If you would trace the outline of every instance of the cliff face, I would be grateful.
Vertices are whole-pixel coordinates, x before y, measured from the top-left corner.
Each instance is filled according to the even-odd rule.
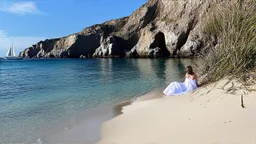
[[[188,57],[196,55],[209,47],[208,43],[202,32],[202,25],[207,14],[211,9],[213,3],[209,0],[149,0],[147,3],[134,12],[131,16],[115,20],[108,21],[102,24],[96,25],[86,28],[80,32],[61,38],[42,41],[26,49],[20,53],[20,56],[30,58],[39,58],[43,57],[50,58],[52,57],[57,58],[67,58],[90,57],[166,57],[171,56]]]

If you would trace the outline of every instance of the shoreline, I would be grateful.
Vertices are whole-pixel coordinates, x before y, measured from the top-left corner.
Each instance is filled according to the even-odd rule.
[[[224,79],[223,81],[205,86],[199,88],[192,93],[173,97],[163,97],[160,89],[154,90],[137,97],[129,100],[125,100],[115,104],[111,104],[97,107],[85,113],[85,117],[77,124],[59,133],[43,139],[43,144],[57,144],[61,143],[70,144],[131,144],[129,143],[138,144],[166,144],[173,143],[196,144],[200,143],[201,140],[206,144],[216,143],[230,143],[231,137],[234,135],[243,137],[232,142],[238,143],[249,139],[256,135],[247,132],[243,133],[247,127],[247,129],[256,128],[256,124],[251,123],[256,119],[252,113],[256,111],[256,97],[252,97],[252,94],[256,96],[256,92],[248,92],[245,96],[245,109],[242,108],[240,104],[240,95],[246,92],[243,90],[238,90],[236,94],[225,94],[224,91],[231,88],[232,84],[225,85],[226,81]],[[187,138],[189,139],[187,140],[182,139],[183,131]],[[247,106],[249,111],[244,114],[242,113],[247,110]],[[238,129],[242,129],[241,132],[234,131]],[[201,139],[201,135],[204,135],[205,139]],[[241,119],[242,116],[246,116],[246,119]],[[210,136],[203,134],[205,133],[210,133]],[[230,112],[231,109],[236,112]],[[220,133],[225,136],[220,136]],[[248,144],[255,144],[253,143],[245,143]],[[252,88],[256,87],[254,84]]]
[[[140,96],[128,100],[124,100],[120,102],[118,102],[114,104],[109,104],[96,107],[83,113],[83,115],[80,121],[74,125],[70,127],[66,127],[61,131],[53,135],[48,136],[41,138],[39,138],[37,142],[34,144],[57,144],[61,143],[70,144],[94,144],[98,142],[101,138],[101,129],[103,124],[108,121],[114,118],[123,114],[122,110],[124,109],[122,108],[142,101],[145,101],[153,99],[157,99],[162,97],[162,95],[156,95],[161,93],[161,89],[156,89],[154,90],[146,93]]]
[[[191,61],[159,60],[122,60],[120,61],[94,61],[85,63],[79,60],[69,60],[66,62],[53,62],[47,63],[43,62],[21,63],[17,61],[11,65],[3,63],[5,68],[3,72],[6,76],[11,69],[15,72],[4,80],[5,83],[10,83],[11,79],[17,80],[17,90],[22,93],[20,94],[24,100],[17,97],[10,99],[18,92],[14,91],[5,91],[10,98],[6,102],[12,101],[12,105],[6,105],[6,114],[12,116],[9,112],[13,112],[17,118],[5,123],[4,120],[8,120],[8,116],[1,119],[5,130],[2,140],[0,141],[9,143],[11,142],[36,143],[39,138],[46,143],[49,137],[56,135],[65,131],[72,131],[74,127],[86,120],[86,113],[98,106],[103,105],[119,103],[125,100],[131,100],[138,101],[137,97],[141,97],[151,91],[165,87],[171,80],[182,80],[184,76],[181,74],[184,70],[185,65]],[[107,117],[102,123],[111,119],[116,115]],[[14,105],[13,109],[8,108]],[[28,78],[28,82],[23,80]],[[22,104],[23,100],[27,104]],[[14,136],[9,138],[9,134]],[[110,112],[113,109],[108,108]],[[45,70],[45,73],[40,72]]]

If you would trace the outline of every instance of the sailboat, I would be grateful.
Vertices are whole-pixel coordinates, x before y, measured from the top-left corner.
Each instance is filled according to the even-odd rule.
[[[14,44],[12,42],[12,45],[8,51],[5,57],[6,60],[20,60],[24,58],[21,57],[17,57],[15,54],[14,48]]]

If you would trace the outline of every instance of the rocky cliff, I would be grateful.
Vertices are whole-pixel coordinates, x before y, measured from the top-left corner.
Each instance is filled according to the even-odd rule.
[[[202,26],[207,15],[207,14],[216,3],[210,0],[150,0],[134,12],[131,16],[105,22],[106,23],[91,26],[86,28],[80,32],[64,37],[42,41],[26,49],[20,53],[20,56],[30,58],[39,58],[43,57],[50,58],[57,58],[102,57],[167,57],[171,56],[176,57],[188,57],[196,55],[210,47],[203,33]]]

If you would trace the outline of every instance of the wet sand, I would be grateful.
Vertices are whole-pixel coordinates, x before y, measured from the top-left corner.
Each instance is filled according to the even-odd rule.
[[[145,94],[144,95],[139,97],[132,100],[129,100],[123,101],[117,104],[101,106],[88,111],[84,113],[84,115],[81,121],[73,126],[69,128],[69,127],[65,128],[63,131],[39,140],[37,143],[42,144],[94,144],[98,142],[101,138],[101,129],[104,122],[108,121],[117,116],[122,114],[123,107],[125,107],[134,104],[138,102],[154,99],[161,98],[162,96],[161,91],[163,90],[158,89]]]

